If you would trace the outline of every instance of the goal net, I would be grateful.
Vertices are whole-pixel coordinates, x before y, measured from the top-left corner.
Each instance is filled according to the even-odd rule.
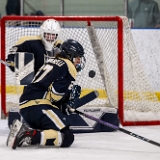
[[[160,124],[160,103],[149,82],[145,73],[134,44],[127,17],[113,16],[59,16],[51,17],[45,16],[41,17],[27,16],[6,16],[2,18],[1,25],[2,38],[1,45],[1,59],[5,60],[9,52],[9,50],[21,37],[26,36],[28,37],[40,35],[40,26],[43,21],[49,18],[53,18],[59,21],[62,27],[62,30],[60,34],[59,39],[63,41],[67,39],[74,39],[80,42],[85,49],[86,65],[83,71],[78,74],[76,81],[82,88],[81,96],[82,96],[93,90],[97,90],[99,93],[99,97],[95,100],[85,105],[84,107],[92,106],[95,107],[106,107],[119,109],[118,110],[120,121],[122,125],[147,125]],[[8,68],[1,64],[1,110],[4,115],[6,115],[10,107],[18,107],[19,96],[22,92],[23,86],[17,85],[15,78],[15,73],[11,72]]]

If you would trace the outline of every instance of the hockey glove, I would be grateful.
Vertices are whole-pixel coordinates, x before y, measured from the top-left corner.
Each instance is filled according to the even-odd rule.
[[[79,99],[81,92],[81,87],[78,85],[74,85],[71,90],[70,93],[69,101],[66,102],[61,105],[61,110],[64,114],[69,115],[73,113],[68,109],[67,105],[68,105],[72,108],[75,108],[75,103],[76,99]]]
[[[74,85],[70,93],[70,100],[74,100],[80,97],[81,91],[81,87],[78,85]]]
[[[74,102],[75,101],[70,101],[72,100],[68,101],[68,102],[61,105],[61,109],[62,113],[67,114],[65,115],[69,115],[73,113],[68,109],[67,105],[68,105],[72,108],[74,108],[75,107]]]

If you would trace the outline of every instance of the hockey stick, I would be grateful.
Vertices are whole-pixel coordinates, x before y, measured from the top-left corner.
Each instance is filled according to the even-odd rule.
[[[99,95],[98,91],[93,91],[80,98],[74,101],[76,102],[74,104],[76,109],[86,104],[87,103],[91,102],[93,100],[99,96]]]
[[[149,139],[146,138],[134,133],[127,130],[123,128],[121,128],[110,123],[106,122],[94,117],[84,113],[72,108],[69,106],[68,107],[71,112],[74,112],[78,114],[82,115],[87,118],[95,121],[101,124],[116,130],[118,130],[129,135],[139,139],[146,142],[150,143],[159,147],[160,147],[160,143],[158,143]]]
[[[7,62],[2,60],[1,58],[0,61],[0,62],[6,66],[9,67],[10,66]]]

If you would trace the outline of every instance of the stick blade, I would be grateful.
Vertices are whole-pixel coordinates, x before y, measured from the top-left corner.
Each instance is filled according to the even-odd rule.
[[[94,90],[96,91],[93,91],[87,94],[79,99],[75,101],[75,108],[78,108],[90,102],[98,97],[99,95],[98,91]]]

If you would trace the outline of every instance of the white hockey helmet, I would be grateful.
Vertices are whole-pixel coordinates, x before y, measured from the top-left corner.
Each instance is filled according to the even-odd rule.
[[[58,37],[60,30],[61,32],[61,27],[58,21],[54,19],[48,19],[44,21],[40,27],[40,34],[42,39],[43,45],[44,43],[45,48],[47,51],[51,51],[53,48],[54,44],[56,41]],[[47,35],[49,36],[46,36]]]

